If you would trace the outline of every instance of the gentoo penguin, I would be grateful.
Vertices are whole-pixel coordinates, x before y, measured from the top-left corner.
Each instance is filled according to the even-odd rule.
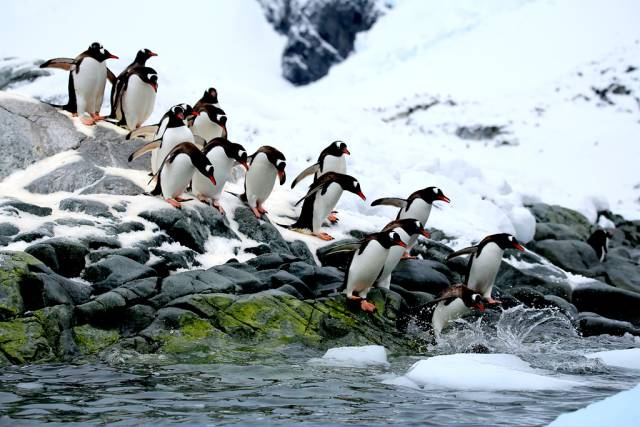
[[[397,232],[404,243],[408,245],[411,239],[419,237],[421,235],[428,238],[429,234],[424,228],[419,220],[410,218],[403,219],[392,221],[383,228],[383,232],[393,230]],[[382,272],[376,282],[376,287],[390,289],[391,277],[392,273],[402,258],[405,249],[399,246],[395,246],[390,249]]]
[[[145,120],[146,121],[153,111],[158,87],[158,77],[156,72],[153,68],[147,67],[136,67],[129,71],[126,76],[122,78],[121,86],[117,94],[116,109],[116,119],[119,120],[119,124],[124,124],[128,128],[133,130],[139,128]]]
[[[134,69],[140,67],[145,67],[147,60],[152,57],[157,55],[157,54],[148,49],[142,49],[138,51],[134,61],[123,70],[117,77],[116,82],[112,85],[111,96],[110,94],[111,109],[110,118],[120,120],[117,116],[117,111],[120,107],[118,97],[123,85],[125,84],[129,73]]]
[[[214,138],[204,147],[203,152],[214,167],[215,173],[215,177],[217,184],[214,185],[206,176],[197,171],[194,173],[192,183],[192,191],[201,202],[210,204],[216,208],[222,213],[225,213],[222,207],[219,203],[221,193],[227,181],[231,175],[232,168],[237,164],[243,165],[246,170],[249,169],[247,153],[244,147],[241,145],[230,141],[225,138]]]
[[[599,260],[603,262],[606,258],[608,251],[609,240],[612,236],[611,232],[602,229],[598,229],[592,233],[587,240],[587,242],[594,250]]]
[[[373,312],[376,306],[365,299],[367,295],[376,280],[382,271],[390,248],[396,245],[403,247],[406,246],[396,231],[391,230],[370,234],[359,242],[341,245],[331,249],[327,252],[328,254],[345,251],[355,251],[345,275],[346,293],[348,299],[354,301],[360,301],[360,306],[363,311]],[[358,295],[353,295],[355,291]]]
[[[159,136],[159,138],[144,145],[132,153],[129,158],[129,161],[133,161],[147,152],[151,151],[152,155],[151,164],[151,170],[153,175],[157,174],[160,166],[166,157],[173,149],[177,145],[184,142],[189,142],[194,143],[194,139],[193,135],[184,122],[185,114],[185,109],[178,105],[171,108],[167,114],[166,125],[161,121],[160,127],[157,132],[163,131]],[[162,131],[163,125],[165,129]]]
[[[211,104],[204,104],[199,107],[194,107],[194,109],[198,114],[190,125],[193,134],[201,137],[207,142],[219,137],[227,138],[227,128],[226,130],[227,117],[223,110]]]
[[[218,94],[215,88],[211,87],[205,91],[202,97],[195,103],[193,108],[196,110],[200,109],[203,105],[209,104],[213,105],[218,108],[220,107],[218,99]]]
[[[250,207],[257,218],[261,218],[261,215],[268,212],[263,208],[263,204],[271,193],[275,184],[276,177],[279,177],[280,185],[284,184],[286,180],[286,175],[285,171],[286,163],[286,158],[280,151],[270,146],[261,146],[253,155],[249,156],[250,162],[250,167],[246,174],[244,186],[245,192],[239,197],[247,202]]]
[[[314,181],[309,188],[307,195],[297,202],[295,206],[303,202],[302,210],[298,219],[295,223],[287,227],[294,230],[312,234],[324,240],[334,240],[328,233],[320,232],[320,228],[324,220],[332,211],[344,191],[348,191],[357,195],[364,200],[366,199],[357,180],[351,176],[345,174],[333,172],[329,172],[321,176]]]
[[[168,203],[177,208],[181,208],[181,202],[186,201],[191,199],[182,199],[180,196],[186,189],[191,181],[195,171],[197,171],[208,178],[213,185],[216,185],[214,167],[206,156],[191,142],[185,142],[175,145],[165,158],[159,168],[157,173],[152,180],[156,179],[156,186],[151,192],[152,195],[161,195]]]
[[[314,180],[316,180],[325,173],[334,172],[346,174],[346,162],[345,155],[349,155],[350,153],[345,143],[339,140],[333,142],[323,150],[318,157],[318,161],[301,172],[293,181],[290,188],[293,188],[303,179],[310,175],[314,174]]]
[[[106,67],[105,60],[112,58],[117,59],[119,58],[112,54],[99,43],[94,41],[85,52],[83,52],[74,59],[70,58],[57,58],[49,60],[39,66],[42,68],[57,68],[69,71],[69,81],[68,85],[69,101],[63,108],[71,113],[80,115],[83,123],[90,126],[103,118],[98,114],[101,108],[107,77],[113,85],[116,79],[114,74]]]
[[[183,122],[187,125],[194,117],[198,115],[189,104],[181,103],[174,106],[165,113],[157,124],[143,126],[128,133],[125,139],[129,140],[133,138],[138,138],[150,141],[162,138],[173,109],[178,107],[182,109],[184,118]]]
[[[439,187],[428,187],[414,192],[407,199],[397,198],[383,198],[372,201],[371,206],[377,206],[381,205],[394,206],[400,208],[396,218],[397,219],[413,218],[419,220],[424,227],[426,224],[430,214],[433,202],[440,201],[450,203],[450,199],[445,195]],[[408,252],[414,246],[417,241],[417,236],[414,236],[407,245],[407,250],[402,258],[409,258]]]

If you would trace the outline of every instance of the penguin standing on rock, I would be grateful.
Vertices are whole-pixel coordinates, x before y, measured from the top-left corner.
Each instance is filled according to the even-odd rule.
[[[198,115],[189,104],[182,103],[173,106],[165,113],[157,124],[142,126],[128,133],[124,139],[128,140],[136,138],[152,141],[162,138],[167,127],[170,118],[174,113],[174,108],[181,108],[183,112],[183,122],[186,126],[194,117]]]
[[[148,119],[152,112],[154,107],[158,85],[158,77],[156,72],[153,68],[147,67],[138,67],[131,70],[123,79],[120,90],[117,94],[117,105],[119,106],[116,112],[116,117],[120,125],[125,125],[130,129],[137,129]]]
[[[216,184],[213,184],[208,177],[197,171],[193,174],[192,190],[198,199],[204,203],[209,204],[216,208],[222,213],[225,213],[219,202],[220,196],[226,183],[231,175],[232,168],[238,164],[242,165],[246,170],[250,170],[247,162],[248,158],[245,148],[241,145],[230,141],[225,138],[214,138],[204,147],[203,152],[214,167]]]
[[[147,60],[152,57],[157,55],[157,54],[148,49],[140,49],[137,53],[133,62],[118,75],[115,82],[112,87],[110,98],[111,106],[111,112],[109,118],[120,120],[122,118],[117,116],[120,105],[119,95],[122,89],[129,77],[129,73],[136,68],[145,67]]]
[[[185,142],[175,145],[165,158],[159,168],[157,173],[151,181],[156,180],[156,186],[151,192],[152,195],[161,195],[169,203],[180,210],[181,203],[192,199],[184,199],[180,197],[184,192],[191,181],[193,176],[196,171],[204,176],[215,186],[216,183],[214,171],[214,167],[206,156],[191,142]]]
[[[42,68],[59,68],[70,72],[68,85],[69,99],[67,104],[63,108],[75,115],[79,114],[84,125],[91,125],[104,118],[98,114],[101,108],[107,77],[113,85],[116,80],[115,76],[106,66],[105,61],[110,58],[118,59],[118,57],[110,53],[99,43],[95,42],[90,45],[88,49],[75,58],[57,58],[49,60],[39,66]]]
[[[194,135],[199,136],[206,142],[213,140],[215,138],[227,138],[227,131],[226,127],[227,119],[226,113],[221,109],[212,104],[206,104],[194,107],[194,111],[198,113],[198,115],[190,125]]]
[[[592,233],[587,240],[587,242],[594,250],[599,260],[602,262],[605,260],[608,252],[609,239],[613,236],[611,232],[602,229],[598,229]]]
[[[243,200],[246,201],[256,217],[259,218],[268,211],[264,209],[263,205],[271,193],[277,176],[281,186],[286,182],[286,175],[285,171],[286,163],[286,158],[280,151],[270,146],[261,146],[253,155],[249,156],[249,169],[246,174],[244,186],[245,192],[239,197]]]
[[[327,254],[356,250],[346,272],[345,279],[346,288],[345,292],[348,300],[355,301],[360,301],[360,307],[363,311],[372,312],[375,310],[375,305],[365,300],[367,295],[382,271],[390,249],[395,246],[405,247],[406,245],[402,240],[396,231],[390,230],[372,234],[360,241],[355,243],[350,243],[338,246],[328,251]],[[357,292],[357,296],[353,294]]]
[[[324,220],[332,211],[344,191],[348,191],[357,195],[364,200],[366,200],[365,196],[362,192],[359,182],[353,177],[341,173],[329,172],[316,179],[310,187],[307,195],[297,202],[295,206],[303,202],[301,213],[298,220],[293,224],[285,227],[302,232],[309,233],[324,240],[334,240],[328,233],[320,232],[320,228]]]

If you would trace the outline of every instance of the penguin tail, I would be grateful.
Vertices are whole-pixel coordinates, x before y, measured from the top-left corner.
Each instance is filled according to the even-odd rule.
[[[239,194],[228,190],[225,190],[225,192],[232,195],[237,197],[242,201],[246,203],[247,202],[247,198],[246,193]]]
[[[161,183],[159,176],[159,172],[158,174],[154,175],[149,182],[150,183],[154,181],[155,179],[155,186],[149,193],[150,195],[157,196],[162,194]]]

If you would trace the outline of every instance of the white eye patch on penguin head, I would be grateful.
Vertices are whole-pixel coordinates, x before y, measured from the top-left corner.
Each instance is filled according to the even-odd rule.
[[[211,175],[214,173],[214,167],[211,165],[207,165],[205,168],[206,172]]]
[[[276,162],[276,169],[280,170],[284,170],[286,166],[286,162],[283,160],[278,159]]]

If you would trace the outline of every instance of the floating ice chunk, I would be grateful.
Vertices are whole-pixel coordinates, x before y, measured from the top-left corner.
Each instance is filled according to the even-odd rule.
[[[311,359],[310,362],[318,364],[349,367],[364,367],[374,365],[388,365],[387,354],[385,347],[377,345],[370,345],[366,346],[340,347],[330,349],[320,358]]]
[[[517,240],[523,243],[527,243],[532,240],[535,234],[536,222],[535,218],[529,210],[529,209],[522,207],[514,207],[509,213],[509,217],[512,221],[515,232],[515,236]]]
[[[630,427],[635,427],[639,425],[640,417],[640,388],[640,384],[629,390],[624,391],[600,401],[591,404],[586,407],[579,410],[561,415],[548,425],[548,427],[599,427],[603,426]]]
[[[432,357],[415,363],[404,376],[388,382],[395,385],[409,385],[406,380],[411,381],[416,387],[425,388],[441,388],[463,390],[496,391],[555,390],[568,389],[582,384],[578,382],[545,375],[545,371],[534,369],[526,362],[514,355],[506,354],[453,354]]]
[[[606,365],[626,368],[631,369],[640,369],[640,348],[631,348],[633,349],[617,350],[605,351],[587,354],[584,356],[591,359],[598,358]]]

